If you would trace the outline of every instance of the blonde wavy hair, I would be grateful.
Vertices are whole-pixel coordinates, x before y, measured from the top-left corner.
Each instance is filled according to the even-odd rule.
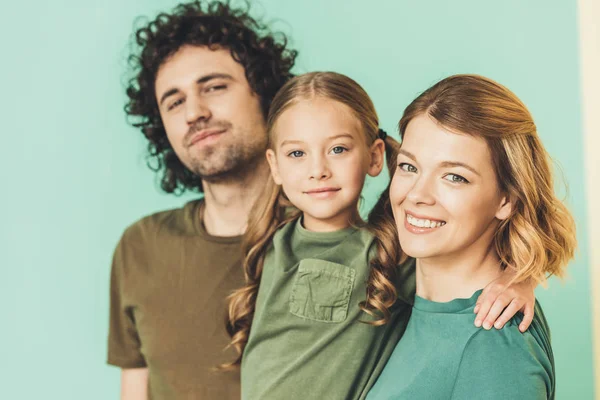
[[[512,268],[516,273],[513,283],[529,279],[544,283],[551,274],[563,278],[568,263],[574,256],[576,245],[576,230],[573,217],[565,205],[555,196],[551,159],[542,144],[532,117],[527,108],[513,92],[493,80],[477,75],[454,75],[442,80],[418,96],[405,110],[399,124],[400,137],[403,137],[410,120],[425,113],[446,129],[484,139],[488,144],[500,188],[514,202],[511,216],[500,223],[494,237],[495,248],[504,268]]]
[[[249,215],[248,227],[242,245],[243,255],[243,267],[246,281],[245,286],[233,292],[228,298],[228,318],[226,326],[231,339],[230,345],[238,351],[238,358],[224,368],[233,367],[240,365],[243,352],[248,340],[265,257],[275,232],[284,225],[293,221],[301,216],[301,211],[294,207],[286,197],[281,187],[270,176],[264,191]],[[313,72],[293,78],[284,85],[273,99],[267,119],[267,130],[270,149],[274,142],[274,128],[277,121],[284,112],[297,103],[319,97],[333,100],[348,106],[356,118],[361,122],[367,145],[371,145],[379,138],[379,120],[372,101],[362,87],[349,77],[333,72]],[[367,225],[376,233],[377,254],[371,263],[371,276],[368,283],[367,298],[361,304],[361,308],[370,314],[377,317],[372,324],[380,325],[388,321],[390,314],[388,309],[396,300],[395,274],[400,254],[394,233],[390,236],[376,226]],[[388,136],[384,140],[388,168],[395,168],[395,160],[400,143]]]

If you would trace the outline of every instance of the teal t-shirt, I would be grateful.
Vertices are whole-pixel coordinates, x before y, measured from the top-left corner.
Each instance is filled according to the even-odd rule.
[[[468,400],[477,399],[493,400],[520,399],[534,400],[539,399],[554,399],[555,380],[553,355],[550,343],[550,331],[541,308],[536,301],[534,321],[527,332],[521,333],[517,328],[523,316],[515,316],[503,329],[486,331],[473,325],[473,309],[481,290],[468,299],[458,299],[445,303],[438,303],[416,296],[411,317],[405,332],[375,385],[367,396],[367,400],[408,399],[413,400],[436,399]]]
[[[401,267],[402,280],[398,287],[400,299],[392,309],[392,319],[387,325],[377,327],[360,322],[374,320],[359,308],[359,303],[366,298],[366,284],[370,270],[369,265],[374,249],[372,235],[365,229],[349,228],[341,231],[324,233],[307,231],[298,220],[285,226],[275,234],[272,246],[265,259],[252,327],[243,356],[241,372],[242,400],[284,399],[288,400],[301,399],[363,399],[374,383],[403,333],[409,318],[415,288],[414,263]]]

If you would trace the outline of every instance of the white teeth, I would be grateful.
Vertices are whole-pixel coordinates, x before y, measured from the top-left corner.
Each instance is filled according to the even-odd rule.
[[[407,214],[407,219],[410,225],[423,228],[437,228],[442,226],[445,225],[445,222],[437,221],[433,221],[426,219],[419,219]]]

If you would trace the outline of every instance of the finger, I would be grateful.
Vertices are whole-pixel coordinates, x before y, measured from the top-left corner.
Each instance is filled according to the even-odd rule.
[[[519,312],[522,307],[522,303],[514,299],[504,310],[502,313],[497,319],[494,324],[494,328],[498,329],[502,329],[507,322],[518,312]]]
[[[500,292],[496,292],[493,288],[491,289],[486,287],[478,298],[476,304],[474,311],[477,315],[475,321],[475,326],[480,327],[488,313],[493,304],[496,300]]]
[[[484,329],[488,330],[492,328],[493,325],[499,316],[506,307],[510,304],[511,300],[506,297],[508,296],[499,296],[496,300],[490,309],[487,315],[483,319],[484,321],[482,325]]]
[[[519,331],[524,332],[528,329],[532,322],[534,317],[535,312],[534,311],[534,306],[528,303],[525,307],[524,316],[522,321],[520,325],[519,326]]]

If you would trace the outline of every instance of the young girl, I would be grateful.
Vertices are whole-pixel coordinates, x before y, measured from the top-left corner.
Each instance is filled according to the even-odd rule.
[[[394,229],[384,228],[382,221],[392,219],[392,214],[374,214],[368,227],[358,214],[358,203],[366,176],[378,176],[385,163],[385,153],[392,162],[399,144],[379,130],[377,114],[369,97],[356,82],[340,74],[316,72],[296,77],[283,87],[273,101],[267,121],[269,140],[268,160],[273,179],[265,183],[265,199],[260,200],[250,218],[244,246],[245,256],[244,265],[248,284],[231,296],[228,328],[234,346],[242,353],[242,398],[247,399],[350,399],[364,397],[379,373],[405,329],[414,295],[414,265],[409,262],[399,267],[401,256]]]
[[[405,253],[416,258],[417,294],[409,324],[404,335],[368,398],[373,400],[394,398],[409,399],[553,399],[555,391],[554,365],[549,330],[541,309],[537,308],[531,330],[521,334],[517,327],[521,318],[515,318],[501,330],[478,330],[469,323],[479,290],[506,270],[516,270],[516,280],[531,278],[540,281],[551,275],[562,276],[567,263],[572,259],[576,243],[574,221],[567,209],[555,196],[549,158],[537,134],[533,119],[524,104],[508,89],[486,78],[472,75],[459,75],[444,79],[423,93],[408,106],[400,122],[400,134],[403,139],[390,189],[390,202],[386,208],[394,214],[400,242]]]

